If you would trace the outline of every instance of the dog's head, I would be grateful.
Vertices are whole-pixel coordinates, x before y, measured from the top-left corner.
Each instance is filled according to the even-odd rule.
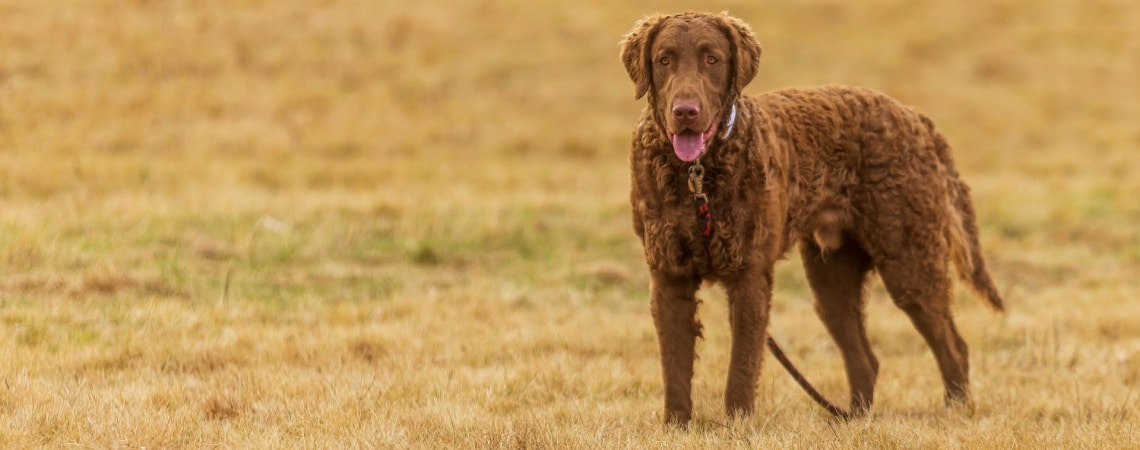
[[[655,15],[639,21],[621,43],[621,58],[635,86],[636,99],[647,95],[655,120],[659,121],[672,140],[675,153],[681,160],[692,161],[703,153],[706,145],[715,135],[732,104],[755,75],[758,67],[761,48],[749,26],[742,21],[724,14],[688,13],[673,15]]]

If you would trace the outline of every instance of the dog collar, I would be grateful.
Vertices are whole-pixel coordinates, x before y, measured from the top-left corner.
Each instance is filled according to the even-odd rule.
[[[727,139],[731,134],[736,119],[737,113],[737,109],[735,103],[733,103],[730,112],[725,128],[720,137],[723,139]]]

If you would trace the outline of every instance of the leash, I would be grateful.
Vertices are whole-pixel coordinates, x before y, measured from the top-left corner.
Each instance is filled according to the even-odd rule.
[[[707,195],[703,191],[704,168],[701,164],[699,156],[689,168],[688,186],[692,194],[699,228],[704,238],[706,253],[711,257],[712,253],[709,244],[712,236],[713,224]],[[792,377],[808,394],[813,400],[833,416],[845,420],[851,417],[850,413],[831,402],[816,389],[811,384],[795,367],[770,334],[767,338],[767,345],[773,355],[788,372]],[[735,117],[735,104],[733,113]]]
[[[769,335],[767,338],[767,344],[772,354],[788,372],[793,378],[808,394],[814,401],[834,417],[846,420],[850,419],[851,415],[845,410],[831,402],[812,386],[808,380],[798,371],[777,344],[775,340]]]

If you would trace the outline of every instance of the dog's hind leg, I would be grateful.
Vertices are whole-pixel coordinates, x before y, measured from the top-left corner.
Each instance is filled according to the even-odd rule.
[[[816,312],[841,351],[847,375],[850,391],[851,413],[856,414],[866,413],[873,403],[875,384],[879,366],[866,335],[864,285],[867,275],[872,267],[871,259],[865,251],[848,238],[839,247],[824,253],[815,241],[808,239],[801,242],[800,251],[808,281],[816,298]]]
[[[893,300],[909,317],[932,351],[942,375],[947,405],[969,403],[968,374],[969,370],[967,345],[958,332],[953,321],[951,307],[951,281],[947,260],[942,258],[931,258],[931,253],[909,252],[909,257],[895,258],[885,261],[876,261],[876,266],[887,290]]]

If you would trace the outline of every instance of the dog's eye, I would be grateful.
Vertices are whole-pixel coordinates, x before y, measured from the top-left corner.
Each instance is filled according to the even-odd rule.
[[[708,55],[706,60],[708,64],[713,65],[711,64],[715,64],[719,61],[717,57],[710,55]]]
[[[658,61],[659,64],[663,66],[667,66],[669,65],[671,61],[669,57],[667,56],[662,56]]]

